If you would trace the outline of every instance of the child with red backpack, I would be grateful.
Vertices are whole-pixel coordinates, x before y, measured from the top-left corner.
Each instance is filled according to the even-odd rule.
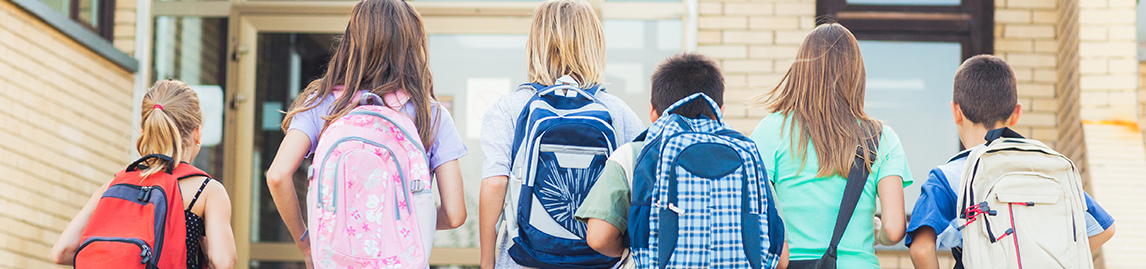
[[[230,225],[231,207],[228,195],[220,183],[189,163],[198,154],[202,116],[197,95],[182,81],[169,80],[156,83],[143,98],[141,123],[142,131],[136,148],[142,157],[117,174],[112,181],[100,187],[65,229],[53,247],[51,257],[55,263],[83,268],[208,268],[231,268],[235,264],[236,252],[233,234]]]
[[[324,76],[312,82],[294,102],[281,125],[286,134],[266,175],[270,192],[281,215],[307,262],[317,268],[427,268],[435,230],[456,228],[462,225],[466,216],[459,159],[468,153],[448,111],[435,100],[428,56],[427,38],[421,17],[409,3],[397,0],[365,0],[356,4],[352,11],[347,29],[332,56]],[[307,218],[304,222],[292,177],[304,159],[314,153],[307,198]],[[442,204],[436,208],[430,185],[435,176]]]

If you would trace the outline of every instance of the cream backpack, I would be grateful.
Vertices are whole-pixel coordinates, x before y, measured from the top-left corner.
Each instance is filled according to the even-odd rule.
[[[991,268],[1093,268],[1086,229],[1084,194],[1080,175],[1071,160],[1037,140],[1026,139],[1006,127],[987,132],[987,143],[973,148],[963,171],[958,206],[963,242],[962,262],[966,268],[986,269]]]

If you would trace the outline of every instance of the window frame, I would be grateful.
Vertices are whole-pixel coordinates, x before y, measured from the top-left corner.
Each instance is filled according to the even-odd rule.
[[[845,26],[860,40],[905,41],[931,41],[958,42],[962,44],[962,58],[966,59],[978,54],[992,54],[994,50],[994,0],[962,0],[960,4],[951,6],[850,4],[845,0],[816,0],[816,15],[820,18],[828,17]]]
[[[93,25],[89,22],[80,18],[80,0],[69,0],[68,9],[65,15],[74,22],[93,32],[97,35],[109,41],[114,40],[114,21],[116,5],[116,0],[99,0],[96,6],[92,8],[97,25]]]

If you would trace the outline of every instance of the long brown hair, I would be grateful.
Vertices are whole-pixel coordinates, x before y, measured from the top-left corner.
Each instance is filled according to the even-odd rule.
[[[436,119],[431,118],[431,105],[435,100],[431,72],[428,65],[428,47],[422,18],[407,2],[398,0],[363,0],[354,6],[349,23],[328,65],[326,72],[322,77],[311,82],[293,103],[287,113],[281,126],[285,133],[296,114],[317,107],[327,95],[331,95],[336,85],[342,85],[346,93],[355,93],[361,90],[368,90],[380,96],[403,89],[408,93],[417,110],[413,120],[424,146],[428,149],[436,132]],[[354,108],[352,101],[354,94],[343,94],[334,101],[330,114],[323,118],[327,123],[344,115]]]
[[[527,43],[528,57],[528,75],[530,82],[551,86],[561,76],[568,75],[574,78],[582,88],[588,88],[603,83],[605,58],[605,42],[602,24],[593,9],[586,1],[570,0],[551,0],[542,4],[534,12]]]
[[[140,155],[161,154],[172,157],[177,163],[186,153],[187,147],[195,143],[192,133],[202,125],[202,116],[197,95],[186,83],[176,80],[167,80],[158,82],[147,91],[142,100],[141,134],[136,144],[137,150]],[[156,159],[151,159],[144,163],[149,168],[140,173],[144,177],[159,171],[168,165],[167,161]]]
[[[778,86],[772,92],[754,98],[755,103],[765,105],[769,110],[793,117],[793,121],[787,123],[797,157],[801,159],[801,170],[806,163],[807,145],[810,140],[817,156],[818,166],[817,177],[829,176],[833,174],[848,175],[858,146],[862,147],[864,152],[872,152],[862,140],[877,138],[882,126],[881,122],[864,113],[865,83],[865,72],[862,56],[856,39],[850,31],[840,24],[831,23],[818,26],[809,33],[800,47],[796,59]],[[866,168],[870,169],[871,161],[865,153]]]

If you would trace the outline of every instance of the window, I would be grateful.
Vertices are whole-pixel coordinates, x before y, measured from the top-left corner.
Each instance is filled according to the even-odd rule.
[[[98,35],[109,40],[113,39],[115,0],[40,0],[44,3],[94,32]]]
[[[859,41],[867,75],[867,96],[865,104],[868,113],[895,129],[905,150],[915,184],[905,189],[906,210],[909,215],[929,172],[936,165],[944,163],[961,149],[957,131],[952,119],[950,106],[954,73],[963,60],[975,55],[993,53],[994,1],[946,0],[817,0],[817,15],[832,18],[852,31]],[[903,111],[911,111],[909,117]]]

